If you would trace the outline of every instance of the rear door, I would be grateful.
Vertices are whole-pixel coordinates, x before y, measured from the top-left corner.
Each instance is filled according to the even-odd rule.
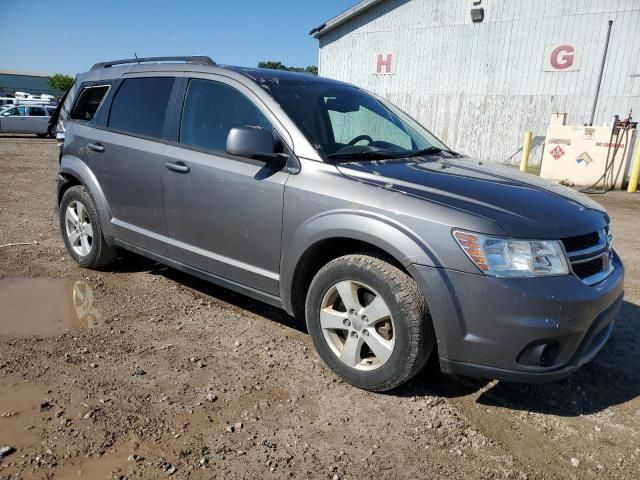
[[[17,106],[4,111],[3,111],[0,117],[0,132],[17,133],[29,132],[29,127],[28,123],[29,119],[27,116],[27,107],[23,106]]]
[[[35,133],[41,134],[47,132],[48,126],[49,115],[46,110],[44,106],[28,106],[28,124],[30,132]]]
[[[282,168],[260,161],[230,155],[225,152],[226,139],[230,128],[251,125],[273,130],[277,120],[259,100],[245,87],[223,77],[204,77],[183,79],[184,102],[177,102],[178,132],[164,154],[171,160],[163,172],[164,199],[165,211],[170,239],[169,252],[171,258],[229,280],[275,295],[279,295],[279,272],[284,184],[289,175]]]
[[[113,230],[116,237],[130,244],[161,255],[167,256],[166,236],[167,232],[162,203],[162,189],[161,178],[164,171],[166,139],[165,133],[170,101],[175,92],[176,78],[170,74],[139,74],[128,76],[114,84],[106,105],[98,113],[97,128],[92,128],[85,141],[89,150],[89,164],[103,190],[112,213]],[[96,101],[89,96],[86,103],[90,105]]]

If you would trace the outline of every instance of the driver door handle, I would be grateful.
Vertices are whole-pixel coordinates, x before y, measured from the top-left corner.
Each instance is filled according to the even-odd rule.
[[[99,143],[90,143],[87,145],[89,149],[90,149],[97,152],[103,152],[105,151],[105,147],[101,144]]]
[[[187,173],[190,171],[190,167],[185,164],[182,162],[172,162],[169,161],[165,162],[165,167],[170,170],[175,172],[182,173]]]

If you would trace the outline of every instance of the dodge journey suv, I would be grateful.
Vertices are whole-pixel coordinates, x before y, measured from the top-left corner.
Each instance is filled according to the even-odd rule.
[[[321,359],[339,376],[355,386],[376,391],[391,390],[414,376],[433,354],[443,372],[529,383],[563,378],[594,357],[610,337],[623,296],[623,265],[612,247],[609,218],[598,204],[573,190],[506,168],[491,165],[457,154],[417,122],[384,99],[349,84],[305,74],[218,65],[207,57],[159,57],[99,63],[78,76],[61,109],[59,131],[66,131],[60,157],[57,196],[61,232],[70,256],[83,267],[100,269],[115,259],[119,249],[127,250],[284,309],[293,316],[306,319],[307,329]]]

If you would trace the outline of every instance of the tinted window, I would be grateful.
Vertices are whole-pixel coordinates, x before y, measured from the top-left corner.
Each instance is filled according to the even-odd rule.
[[[154,137],[161,137],[171,90],[174,82],[174,78],[156,77],[142,78],[128,79],[124,81],[115,95],[112,104],[108,122],[108,127],[130,133]]]
[[[94,86],[92,87],[85,87],[80,94],[72,111],[71,112],[70,118],[80,120],[85,120],[89,121],[93,119],[97,110],[109,88],[109,86]]]
[[[230,130],[235,127],[248,126],[258,126],[272,130],[271,124],[255,105],[246,97],[235,89],[227,85],[212,81],[194,79],[189,82],[184,104],[180,132],[180,143],[218,151],[225,151],[227,137]]]
[[[29,107],[29,116],[47,116],[46,110],[42,107]]]

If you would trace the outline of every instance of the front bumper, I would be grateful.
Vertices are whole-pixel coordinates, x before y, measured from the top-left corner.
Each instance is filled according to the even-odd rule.
[[[436,334],[441,368],[445,373],[527,383],[553,381],[565,377],[593,358],[604,345],[612,333],[615,319],[623,300],[624,267],[615,252],[613,256],[614,269],[610,276],[598,284],[589,286],[573,275],[532,278],[499,278],[438,268],[414,265],[411,272],[418,283],[428,303]],[[549,345],[541,361],[530,352],[540,352],[536,347]]]

